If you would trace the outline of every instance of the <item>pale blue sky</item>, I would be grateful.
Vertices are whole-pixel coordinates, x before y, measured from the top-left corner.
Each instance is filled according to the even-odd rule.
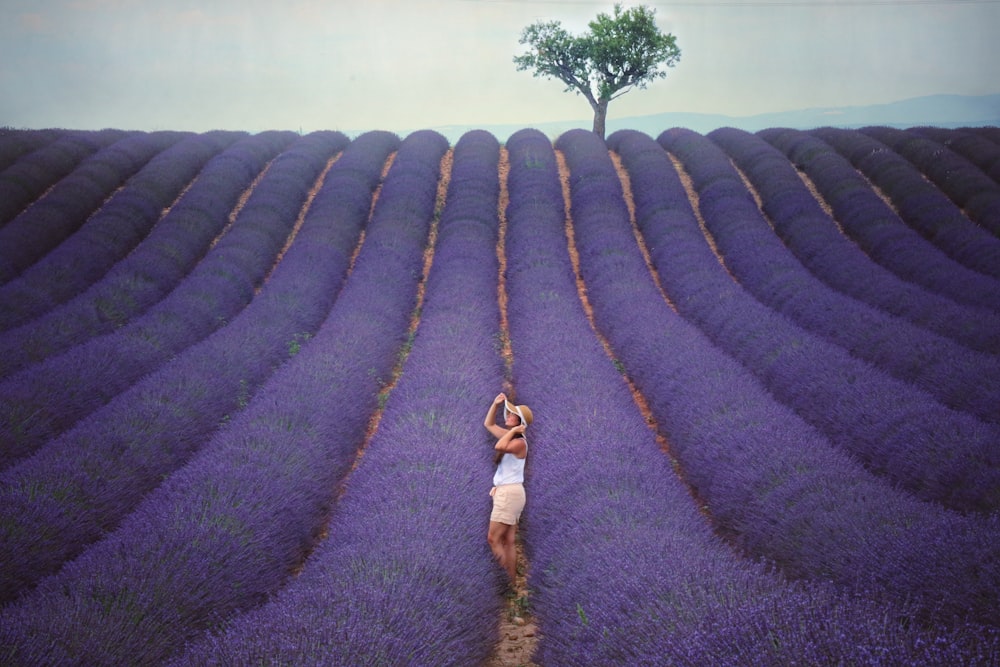
[[[447,125],[530,124],[592,117],[584,98],[563,91],[562,84],[516,71],[510,59],[524,49],[517,42],[522,27],[538,20],[561,20],[574,34],[613,3],[587,0],[356,0],[265,2],[261,0],[0,0],[0,126],[204,130],[324,129],[401,131]],[[643,3],[656,9],[660,29],[674,34],[683,53],[679,64],[645,90],[634,90],[611,104],[609,118],[677,111],[748,115],[774,111],[883,103],[936,93],[979,95],[1000,93],[997,39],[1000,34],[1000,0],[692,0]]]

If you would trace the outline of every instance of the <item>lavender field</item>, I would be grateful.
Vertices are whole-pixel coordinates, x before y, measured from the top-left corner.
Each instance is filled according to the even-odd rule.
[[[506,137],[471,131],[452,145],[439,133],[338,133],[0,131],[0,665],[502,665],[506,583],[486,544],[493,441],[480,424],[490,400],[503,389],[534,410],[521,537],[537,665],[1000,665],[1000,136],[996,129],[867,129],[664,131],[658,137],[624,129],[606,139],[575,129],[553,140],[530,128]]]

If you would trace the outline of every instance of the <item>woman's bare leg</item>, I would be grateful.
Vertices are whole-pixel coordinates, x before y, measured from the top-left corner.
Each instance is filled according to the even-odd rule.
[[[516,580],[516,564],[517,560],[516,547],[516,535],[517,525],[509,525],[507,530],[504,534],[504,543],[505,567],[512,585]]]
[[[507,573],[512,583],[516,577],[516,554],[515,545],[516,525],[512,525],[491,521],[487,539],[494,556]]]

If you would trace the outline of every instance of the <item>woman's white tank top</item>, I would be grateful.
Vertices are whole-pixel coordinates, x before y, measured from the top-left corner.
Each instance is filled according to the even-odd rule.
[[[513,454],[509,453],[505,453],[498,464],[493,480],[493,485],[498,486],[506,484],[519,483],[523,483],[524,479],[524,470],[526,458],[519,458]]]

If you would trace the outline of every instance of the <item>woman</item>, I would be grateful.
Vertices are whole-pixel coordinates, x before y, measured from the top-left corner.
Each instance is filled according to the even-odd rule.
[[[509,401],[504,393],[499,393],[491,404],[484,421],[485,428],[497,438],[494,461],[497,465],[493,488],[490,495],[494,498],[487,539],[492,552],[506,572],[512,586],[516,577],[516,561],[515,540],[517,524],[525,504],[524,477],[524,466],[527,453],[527,445],[524,433],[527,426],[531,424],[533,417],[529,408],[524,405],[517,406]],[[496,424],[496,412],[500,404],[504,405],[504,428]]]

